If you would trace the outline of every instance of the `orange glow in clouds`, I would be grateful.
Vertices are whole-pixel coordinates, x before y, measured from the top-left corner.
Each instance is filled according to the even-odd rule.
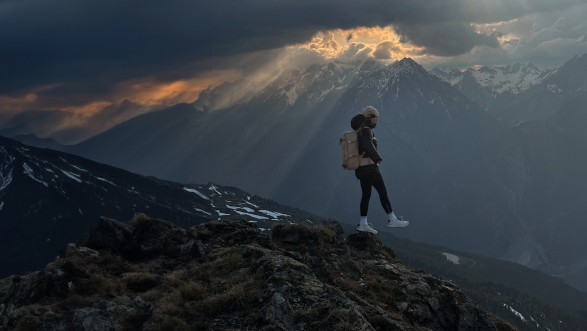
[[[134,82],[120,84],[117,95],[108,97],[109,101],[93,101],[81,106],[60,108],[63,111],[78,114],[77,118],[81,120],[88,118],[107,107],[120,103],[125,100],[127,100],[137,105],[151,109],[162,108],[180,103],[190,103],[195,101],[200,93],[205,89],[211,86],[217,85],[223,82],[233,80],[238,76],[235,71],[225,71],[217,72],[210,72],[202,76],[193,79],[176,81],[163,83],[149,80]]]
[[[36,93],[31,92],[22,97],[18,97],[0,96],[0,113],[7,113],[16,112],[20,111],[33,104],[38,98]]]
[[[202,91],[208,87],[217,85],[223,82],[236,80],[239,75],[237,71],[233,70],[226,70],[224,71],[213,71],[192,79],[186,80],[181,80],[165,83],[154,82],[150,81],[136,82],[123,89],[123,98],[127,99],[137,104],[153,107],[166,106],[184,102],[189,103],[194,102]]]
[[[393,28],[389,27],[363,27],[345,30],[339,29],[322,32],[316,34],[309,43],[293,46],[307,49],[318,53],[327,59],[338,59],[345,60],[363,59],[371,57],[387,62],[391,62],[406,57],[410,57],[416,60],[420,57],[421,48],[405,43],[400,42],[400,38]]]

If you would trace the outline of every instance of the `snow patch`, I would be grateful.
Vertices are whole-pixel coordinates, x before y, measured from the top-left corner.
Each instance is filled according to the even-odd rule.
[[[78,183],[82,183],[82,180],[79,179],[80,175],[75,174],[61,169],[59,169],[60,171],[68,177],[78,182]]]
[[[86,170],[71,164],[72,167],[80,171],[85,172],[89,172]]]
[[[114,186],[118,186],[117,185],[110,181],[104,178],[98,177],[94,177],[99,180],[110,184]]]
[[[198,208],[195,208],[195,210],[204,214],[211,216],[211,213]]]
[[[250,216],[256,219],[262,220],[266,220],[270,218],[277,221],[280,217],[290,217],[290,215],[272,211],[266,210],[257,210],[244,206],[238,206],[226,204],[226,207],[240,215]],[[257,209],[259,208],[258,206],[248,202],[245,203],[254,207]],[[259,215],[259,213],[262,214],[264,215]]]
[[[511,312],[519,318],[520,318],[521,321],[526,322],[526,318],[519,312],[514,309],[514,308],[504,303],[503,306],[510,310]]]
[[[194,193],[201,197],[202,198],[206,200],[210,200],[209,198],[199,191],[198,190],[186,187],[183,188],[183,189],[188,192]]]
[[[218,216],[230,216],[230,214],[228,214],[224,213],[219,210],[214,210],[217,212]]]
[[[456,255],[444,252],[442,253],[441,253],[447,260],[448,261],[454,264],[458,265],[462,264],[460,262],[460,257]]]
[[[215,185],[211,184],[208,189],[213,192],[219,195],[220,196],[222,196],[222,194],[220,193]]]
[[[42,184],[46,187],[48,187],[48,184],[45,182],[37,178],[33,175],[33,170],[26,162],[24,163],[23,164],[23,173],[35,181]]]
[[[259,206],[252,203],[248,201],[245,201],[245,203],[253,207],[258,209],[259,207]],[[250,197],[246,197],[249,199],[250,201]]]
[[[6,188],[12,181],[12,161],[15,159],[2,147],[0,147],[0,191]]]
[[[255,214],[243,212],[241,212],[237,210],[234,211],[236,212],[240,215],[248,216],[252,217],[256,219],[262,220],[266,220],[269,218],[262,216],[260,216]]]
[[[252,209],[247,207],[242,207],[232,206],[227,204],[226,207],[233,210],[238,211],[236,210],[241,209],[247,212],[252,213],[256,211]]]
[[[259,210],[259,212],[269,216],[269,217],[276,219],[280,217],[291,217],[291,215],[281,213],[272,211],[264,210]]]

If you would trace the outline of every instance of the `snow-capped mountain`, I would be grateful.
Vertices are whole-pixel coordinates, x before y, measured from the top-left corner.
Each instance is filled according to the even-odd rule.
[[[0,137],[0,266],[0,277],[13,273],[21,273],[42,266],[53,258],[67,243],[81,238],[83,234],[96,225],[101,216],[105,217],[130,219],[134,213],[140,212],[159,218],[163,218],[184,226],[188,226],[220,218],[239,218],[258,224],[260,228],[268,230],[274,221],[314,222],[319,218],[293,208],[285,207],[234,188],[211,184],[201,185],[195,184],[185,185],[133,174],[126,171],[61,152],[27,146],[7,138]]]
[[[519,64],[497,67],[482,66],[462,70],[442,68],[434,68],[431,73],[449,83],[484,109],[501,121],[512,127],[525,123],[538,120],[550,120],[562,107],[569,108],[580,99],[582,94],[587,90],[587,83],[585,79],[587,75],[587,54],[576,56],[560,67],[553,69],[541,70],[530,64],[524,65]]]
[[[517,64],[502,66],[478,66],[466,69],[436,68],[430,72],[447,82],[457,89],[466,96],[478,104],[485,110],[491,113],[498,111],[507,106],[516,96],[525,91],[538,84],[545,79],[551,74],[551,70],[541,70],[530,63],[528,64]]]
[[[568,107],[573,103],[577,103],[581,96],[587,94],[587,54],[576,56],[560,67],[555,70],[546,77],[538,84],[533,86],[517,96],[508,104],[496,109],[495,114],[500,120],[512,126],[537,120],[547,120],[560,111],[561,107]],[[581,107],[580,103],[576,106]]]
[[[462,70],[446,68],[435,68],[430,72],[435,75],[460,89],[463,89],[463,84],[466,84],[468,80],[472,80],[494,95],[506,93],[517,94],[541,82],[551,72],[541,70],[530,63],[526,64],[518,64],[502,66],[480,66],[469,68]]]

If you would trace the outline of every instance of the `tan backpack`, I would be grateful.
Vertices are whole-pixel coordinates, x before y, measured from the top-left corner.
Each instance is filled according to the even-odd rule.
[[[347,170],[354,170],[364,165],[373,164],[373,161],[369,158],[363,158],[359,151],[358,134],[361,129],[361,125],[365,122],[365,116],[361,114],[356,114],[351,120],[351,128],[354,130],[345,132],[340,139],[339,144],[341,148],[342,162],[342,167]]]
[[[339,143],[341,147],[342,161],[342,167],[347,170],[355,170],[360,166],[360,162],[362,157],[359,153],[358,140],[358,132],[354,130],[343,133]]]

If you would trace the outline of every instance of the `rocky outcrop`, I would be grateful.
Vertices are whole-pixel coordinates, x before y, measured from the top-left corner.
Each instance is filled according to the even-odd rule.
[[[427,274],[412,271],[394,259],[394,254],[375,237],[360,233],[345,237],[338,223],[330,222],[317,226],[282,224],[274,226],[270,235],[244,221],[224,221],[207,223],[185,229],[168,222],[140,215],[127,224],[104,218],[97,229],[82,242],[69,245],[59,258],[40,271],[22,276],[14,276],[0,280],[0,330],[9,330],[334,330],[510,330],[510,326],[480,309],[451,283]]]

